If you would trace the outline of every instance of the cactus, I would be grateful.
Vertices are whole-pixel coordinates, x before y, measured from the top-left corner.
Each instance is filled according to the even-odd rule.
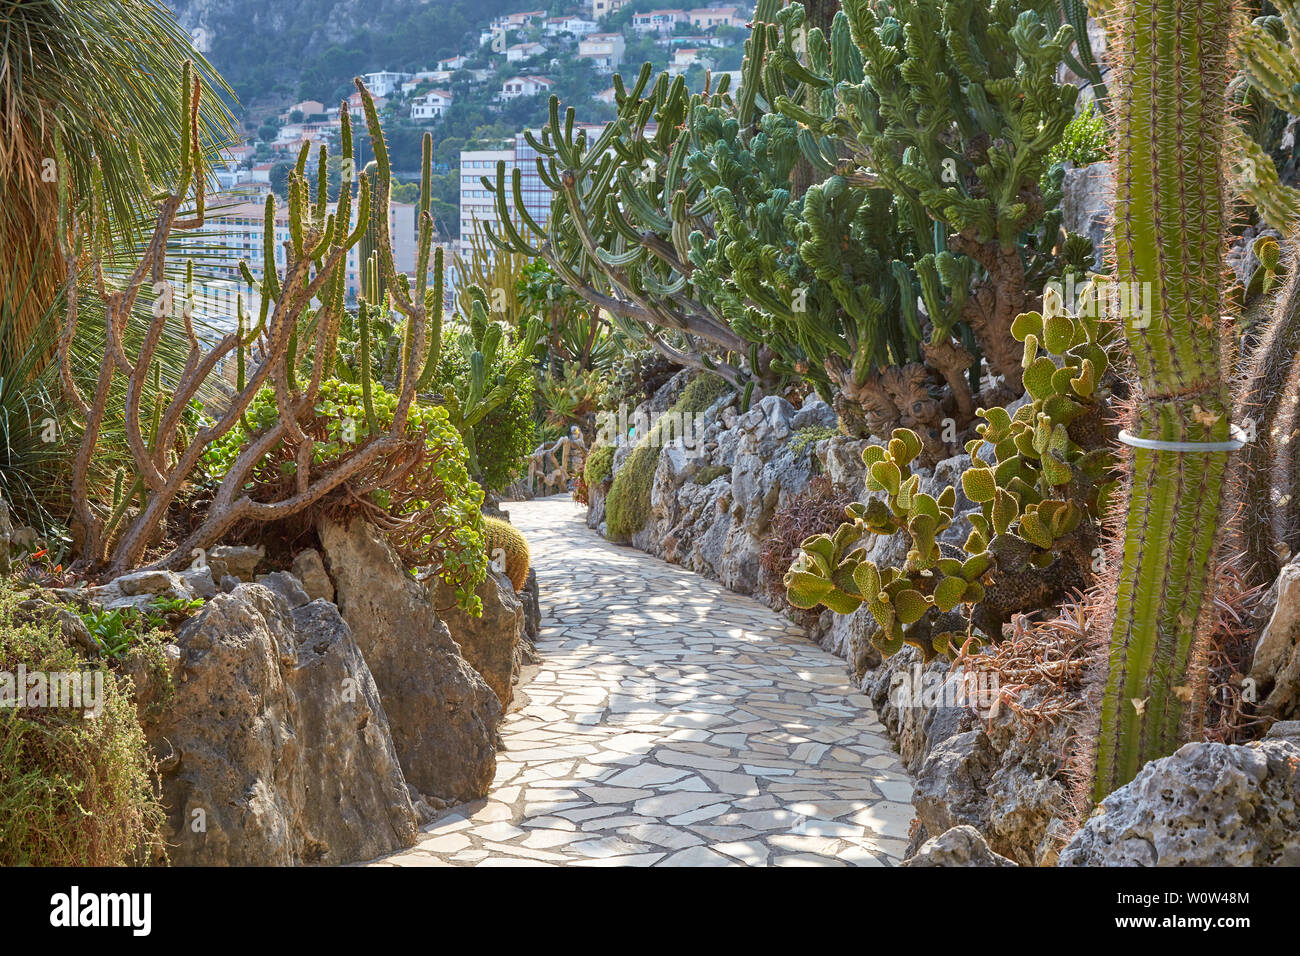
[[[1022,384],[1032,399],[1011,415],[1002,407],[978,411],[984,422],[967,449],[975,464],[962,475],[963,492],[981,511],[967,516],[972,528],[961,550],[935,541],[953,523],[956,492],[950,485],[936,498],[921,491],[909,465],[921,454],[922,440],[911,430],[897,429],[887,446],[869,445],[863,452],[868,488],[885,496],[847,509],[851,521],[833,534],[807,539],[785,579],[789,603],[805,609],[821,604],[838,613],[850,613],[866,601],[879,627],[872,640],[884,654],[893,654],[906,642],[919,648],[925,657],[955,653],[969,639],[998,641],[1011,615],[1049,607],[1070,589],[1090,585],[1100,518],[1105,506],[1110,465],[1107,330],[1098,314],[1096,289],[1085,284],[1077,316],[1066,312],[1059,292],[1048,292],[1045,312],[1018,315],[1012,332],[1024,345]],[[907,532],[912,542],[903,568],[877,568],[860,549],[866,535],[889,535]],[[993,462],[979,456],[986,445]]]
[[[1222,243],[1227,227],[1223,164],[1227,130],[1228,57],[1234,17],[1232,0],[1126,0],[1116,16],[1121,35],[1116,61],[1114,102],[1117,167],[1114,252],[1118,282],[1152,290],[1150,315],[1123,317],[1139,388],[1133,430],[1138,438],[1171,442],[1222,442],[1230,438],[1229,399],[1221,360],[1219,317],[1223,312]],[[1145,761],[1169,754],[1197,732],[1204,703],[1204,674],[1198,626],[1209,603],[1212,554],[1218,532],[1227,452],[1134,448],[1122,562],[1114,586],[1114,614],[1100,718],[1092,796],[1098,800],[1133,778]]]
[[[1274,107],[1290,117],[1300,116],[1300,4],[1293,0],[1274,0],[1280,15],[1259,17],[1246,27],[1239,41],[1242,71],[1252,87],[1259,91]],[[1300,227],[1300,190],[1280,182],[1274,162],[1256,140],[1243,129],[1234,127],[1232,153],[1241,158],[1235,177],[1235,185],[1256,207],[1264,220],[1274,227],[1289,233]]]
[[[484,516],[483,523],[488,558],[495,563],[500,563],[501,567],[510,579],[516,593],[525,587],[530,568],[530,554],[527,538],[509,522],[489,516]]]
[[[714,370],[750,396],[797,375],[812,384],[856,434],[886,435],[898,424],[918,430],[928,459],[940,454],[937,422],[952,415],[963,429],[973,421],[980,375],[975,350],[1016,389],[1020,353],[1006,332],[1014,315],[1038,305],[1034,286],[1058,272],[1056,197],[1038,191],[1048,152],[1072,114],[1075,90],[1058,84],[1053,75],[1074,33],[1068,25],[1048,37],[1039,15],[1050,0],[1002,0],[988,13],[966,0],[910,0],[896,5],[897,17],[877,22],[864,2],[852,2],[824,29],[807,29],[802,5],[758,0],[738,92],[724,79],[713,89],[689,95],[682,79],[653,78],[647,65],[630,86],[615,78],[619,116],[593,144],[574,130],[572,109],[561,117],[556,100],[538,146],[540,172],[558,193],[547,230],[504,222],[493,243],[540,256],[578,293],[625,324],[648,328],[647,342],[679,364]],[[506,220],[520,178],[507,182],[503,166],[495,180],[484,178]],[[821,181],[792,196],[791,177],[807,165]],[[922,78],[941,73],[952,80],[935,86]]]
[[[263,274],[259,282],[245,262],[240,270],[261,299],[255,316],[248,316],[240,299],[232,331],[214,342],[201,341],[188,310],[178,306],[167,282],[168,237],[203,225],[205,211],[198,81],[185,69],[184,116],[174,189],[160,195],[153,236],[131,273],[111,290],[103,275],[107,226],[94,195],[83,214],[65,188],[59,192],[59,230],[66,260],[94,275],[107,312],[102,364],[94,394],[84,397],[70,375],[64,383],[70,406],[82,416],[81,439],[73,465],[70,495],[82,536],[78,564],[89,570],[118,574],[139,564],[182,494],[206,471],[213,492],[183,538],[148,566],[156,569],[180,567],[235,527],[294,518],[340,490],[366,499],[368,516],[382,526],[398,551],[414,562],[436,563],[468,607],[484,571],[479,516],[481,492],[464,471],[464,446],[441,409],[415,409],[417,380],[438,356],[438,333],[430,334],[425,305],[432,237],[429,179],[433,143],[425,134],[415,277],[397,276],[386,226],[391,180],[387,151],[372,98],[359,78],[357,83],[376,160],[355,195],[349,182],[332,210],[328,204],[326,150],[321,149],[313,190],[304,147],[288,179],[289,239],[282,269],[276,270],[275,196],[266,197]],[[336,396],[351,392],[333,378],[343,317],[347,255],[373,223],[376,251],[367,264],[383,277],[387,302],[405,317],[405,333],[398,343],[396,387],[391,393],[376,387],[369,329],[383,308],[364,304],[357,322],[362,333],[360,375],[366,427],[346,438]],[[124,431],[131,456],[105,508],[89,487],[88,472],[106,421]],[[170,323],[182,326],[191,351],[184,374],[166,396],[158,386],[155,352]],[[227,359],[234,359],[237,390],[225,398],[217,418],[190,432],[184,419]],[[126,317],[152,283],[157,301],[144,340],[128,349],[120,336]],[[77,315],[71,300],[58,356],[66,369]],[[353,153],[352,120],[346,102],[339,108],[343,156]],[[113,382],[119,374],[126,378],[124,409],[109,408]],[[147,410],[140,407],[151,377],[160,400]],[[253,371],[247,357],[255,345],[260,355]],[[372,202],[386,214],[370,218]],[[220,457],[220,470],[201,467]],[[274,478],[262,480],[272,460]]]

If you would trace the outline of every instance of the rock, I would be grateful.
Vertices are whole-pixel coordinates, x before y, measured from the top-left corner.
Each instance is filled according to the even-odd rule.
[[[524,637],[530,645],[535,642],[539,635],[542,617],[540,607],[540,590],[535,568],[530,567],[524,588],[517,594],[522,603],[525,617]]]
[[[435,601],[427,586],[410,575],[390,546],[374,528],[359,519],[346,524],[324,519],[317,527],[327,567],[335,586],[338,606],[348,623],[380,690],[405,779],[422,794],[461,802],[486,796],[494,774],[501,704],[489,686],[462,656],[446,625],[437,618]]]
[[[791,426],[795,431],[807,428],[835,428],[838,424],[838,417],[834,409],[819,398],[809,397],[792,419]]]
[[[1259,709],[1261,713],[1280,718],[1300,716],[1300,563],[1293,563],[1282,567],[1273,590],[1276,600],[1272,614],[1256,645],[1249,677],[1256,684],[1256,694],[1262,698]]]
[[[198,597],[205,599],[215,596],[217,589],[210,566],[205,566],[201,568],[192,568],[185,571],[179,572],[179,576],[187,587]]]
[[[90,601],[107,609],[132,608],[144,611],[159,598],[174,600],[192,601],[197,595],[179,574],[165,571],[141,571],[121,576],[103,585],[87,589],[87,596]]]
[[[1111,793],[1060,854],[1061,866],[1300,866],[1300,747],[1287,741],[1275,739],[1245,746],[1216,743],[1189,743],[1172,755],[1146,763],[1132,782]]]
[[[1063,225],[1067,231],[1088,237],[1092,240],[1095,252],[1094,262],[1098,270],[1102,268],[1104,249],[1110,235],[1111,211],[1114,205],[1115,187],[1114,169],[1111,163],[1104,161],[1065,170],[1062,201]]]
[[[120,576],[114,582],[124,596],[135,596],[144,594],[155,595],[167,593],[178,593],[189,588],[178,575],[168,570],[144,570]]]
[[[297,554],[292,562],[291,571],[299,580],[310,599],[322,599],[333,602],[335,596],[334,587],[325,569],[322,557],[316,549],[305,549]]]
[[[234,545],[218,545],[209,550],[206,563],[211,567],[214,580],[220,581],[227,574],[246,582],[253,581],[257,567],[265,557],[265,550],[262,546]]]
[[[291,609],[306,605],[311,600],[298,578],[286,572],[278,571],[268,574],[258,575],[256,581],[274,591],[285,599]]]
[[[59,623],[61,639],[67,644],[79,648],[91,657],[99,657],[100,647],[91,636],[87,627],[81,616],[58,604],[48,602],[43,598],[50,592],[41,592],[42,596],[25,599],[19,603],[15,617],[15,622],[42,622],[54,618]]]
[[[1265,735],[1266,739],[1280,739],[1290,741],[1300,746],[1300,720],[1292,720],[1290,721],[1280,721],[1272,725]]]
[[[441,612],[443,620],[465,659],[483,678],[499,699],[503,711],[513,700],[513,687],[520,663],[519,644],[524,628],[524,612],[522,603],[515,593],[508,577],[490,568],[487,577],[478,587],[476,592],[482,603],[482,617],[474,618],[457,607],[454,589],[442,582],[437,582],[436,593],[437,607],[450,609]]]
[[[163,708],[145,708],[144,729],[159,759],[163,802],[168,812],[164,835],[171,863],[178,865],[285,865],[352,862],[371,858],[413,844],[419,821],[397,758],[379,692],[346,623],[332,605],[317,601],[292,610],[283,598],[262,585],[246,585],[215,597],[177,633],[175,651],[167,657],[175,694]]]
[[[941,834],[955,826],[967,824],[978,828],[986,824],[990,813],[989,785],[999,764],[998,756],[989,744],[988,737],[980,730],[971,730],[947,739],[935,746],[926,757],[914,783],[913,803],[918,819],[926,834]]]
[[[1017,867],[1015,862],[994,852],[977,829],[968,825],[961,825],[950,829],[927,841],[914,856],[899,864],[904,867]]]

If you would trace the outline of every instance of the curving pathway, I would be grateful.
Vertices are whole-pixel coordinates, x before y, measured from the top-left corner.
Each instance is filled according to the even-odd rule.
[[[867,699],[848,683],[843,662],[806,640],[801,629],[752,599],[729,592],[717,583],[627,547],[611,544],[585,526],[585,509],[565,497],[509,504],[510,517],[529,539],[543,599],[540,670],[515,696],[524,703],[504,718],[495,782],[488,798],[452,808],[426,827],[417,845],[372,864],[408,866],[478,865],[695,866],[750,865],[890,865],[902,859],[911,818],[911,785]]]

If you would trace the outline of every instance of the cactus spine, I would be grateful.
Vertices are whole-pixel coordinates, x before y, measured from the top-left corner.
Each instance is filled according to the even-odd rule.
[[[1123,317],[1140,387],[1134,433],[1140,438],[1194,443],[1229,439],[1229,399],[1221,365],[1218,322],[1223,304],[1221,248],[1226,225],[1223,150],[1227,129],[1228,59],[1234,12],[1232,0],[1128,0],[1117,16],[1122,29],[1116,73],[1117,190],[1115,216],[1115,253],[1117,280],[1153,290],[1151,315]],[[1133,778],[1145,761],[1173,752],[1195,726],[1203,702],[1197,655],[1198,622],[1205,607],[1228,454],[1224,452],[1181,452],[1135,448],[1132,481],[1098,737],[1093,795],[1098,800]]]

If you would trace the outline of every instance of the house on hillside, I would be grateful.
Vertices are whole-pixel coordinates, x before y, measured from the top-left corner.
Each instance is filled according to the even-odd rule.
[[[454,71],[464,69],[469,61],[469,58],[463,55],[459,55],[439,60],[436,65],[439,70]]]
[[[667,71],[670,76],[677,76],[685,73],[693,66],[698,65],[705,69],[711,69],[715,61],[707,55],[708,51],[698,48],[687,48],[674,49],[672,59],[668,65]]]
[[[453,102],[453,96],[450,91],[435,89],[411,98],[410,119],[417,122],[428,121],[442,117],[451,106]]]
[[[401,84],[401,93],[408,94],[416,90],[423,84],[444,84],[450,81],[452,71],[446,70],[427,70],[416,72],[409,79]]]
[[[634,30],[640,33],[672,33],[678,23],[688,23],[689,19],[687,11],[678,9],[659,9],[641,13],[634,13],[631,24]]]
[[[592,61],[594,67],[600,72],[611,73],[621,64],[626,46],[622,33],[599,33],[584,37],[579,44],[578,56]]]
[[[582,9],[587,16],[595,20],[617,12],[629,4],[632,0],[583,0]]]
[[[498,100],[503,102],[523,96],[531,96],[550,92],[554,84],[550,78],[539,76],[517,76],[506,80],[497,96]]]
[[[581,37],[598,30],[598,24],[594,21],[572,15],[548,18],[543,27],[546,36],[557,36],[565,33]]]
[[[699,29],[712,29],[719,26],[725,26],[743,28],[747,25],[748,17],[747,12],[737,7],[708,7],[695,9],[689,12],[689,21],[691,25]]]
[[[362,78],[371,94],[376,97],[387,97],[397,92],[402,82],[410,77],[410,74],[387,71],[380,71],[363,74]]]
[[[506,50],[506,59],[508,63],[514,63],[542,55],[546,52],[547,46],[537,42],[524,42],[509,46]]]
[[[305,118],[326,114],[326,108],[324,104],[318,101],[310,100],[304,100],[290,106],[278,116],[283,122],[289,122],[293,113],[298,112]]]

